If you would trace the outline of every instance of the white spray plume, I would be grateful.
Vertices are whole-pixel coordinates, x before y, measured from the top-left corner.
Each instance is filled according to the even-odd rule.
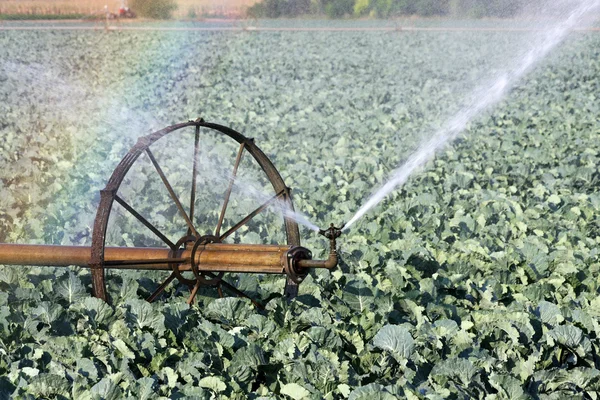
[[[270,201],[269,207],[272,211],[281,212],[284,217],[291,219],[300,224],[305,226],[313,231],[318,232],[320,228],[311,222],[306,215],[292,209],[289,203],[279,198],[271,201],[273,194],[268,194],[259,188],[259,184],[247,178],[242,181],[234,177],[234,184],[242,193],[258,201],[263,204]],[[229,181],[233,176],[228,177],[222,177]]]
[[[580,0],[568,3],[563,1],[553,4],[549,14],[559,20],[539,32],[539,39],[532,42],[530,48],[526,51],[513,63],[514,67],[509,69],[487,84],[480,87],[473,95],[471,103],[460,111],[429,139],[425,142],[411,155],[407,161],[392,173],[390,179],[367,200],[345,226],[343,230],[347,230],[368,211],[379,203],[391,192],[397,187],[404,184],[413,173],[434,157],[437,152],[443,148],[463,131],[471,120],[501,100],[515,83],[520,79],[538,62],[542,59],[554,48],[561,43],[572,29],[580,27],[587,16],[600,8],[600,0]]]

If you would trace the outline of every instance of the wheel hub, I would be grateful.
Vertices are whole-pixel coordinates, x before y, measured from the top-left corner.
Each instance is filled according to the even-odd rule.
[[[195,256],[199,251],[200,253],[204,250],[203,246],[209,243],[220,243],[219,238],[213,235],[203,235],[196,239],[192,250],[191,257],[191,267],[195,277],[197,281],[204,285],[211,286],[217,286],[221,280],[225,272],[220,272],[210,279],[206,274],[199,271],[198,266],[196,260],[200,258]]]

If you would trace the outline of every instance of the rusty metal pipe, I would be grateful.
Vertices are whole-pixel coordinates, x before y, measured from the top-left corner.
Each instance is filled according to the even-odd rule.
[[[328,229],[319,232],[330,240],[330,251],[327,260],[313,260],[310,251],[299,246],[261,245],[210,243],[198,245],[194,253],[191,243],[176,252],[166,248],[106,247],[104,253],[104,269],[172,270],[176,265],[179,271],[192,271],[192,258],[199,272],[226,272],[249,273],[286,274],[300,280],[306,275],[306,269],[313,268],[334,269],[338,264],[338,255],[336,249],[336,239],[341,233],[341,229],[332,226]],[[0,244],[0,265],[70,266],[91,267],[92,247],[73,246]]]
[[[89,265],[91,257],[91,248],[83,246],[30,245],[18,244],[0,244],[0,264],[4,265],[61,266],[68,266],[72,265],[86,267]],[[128,248],[113,247],[105,249],[105,261],[124,260],[138,260],[165,259],[169,258],[169,250],[161,248]]]
[[[328,229],[324,230],[319,230],[319,234],[329,239],[330,245],[330,252],[328,258],[325,260],[318,260],[306,259],[298,260],[297,264],[299,268],[319,268],[332,269],[336,267],[338,263],[338,258],[336,240],[341,234],[344,224],[339,228],[335,227],[333,222]]]
[[[195,260],[199,270],[203,272],[232,272],[267,273],[279,274],[284,273],[288,251],[295,246],[255,245],[209,243],[198,248],[195,255]],[[76,266],[89,267],[91,260],[91,248],[82,246],[25,245],[19,244],[0,244],[0,265]],[[105,268],[120,269],[172,270],[170,264],[183,264],[180,270],[185,271],[191,260],[191,250],[187,249],[179,250],[170,258],[170,249],[162,248],[106,247],[104,255]]]
[[[317,268],[332,269],[336,267],[338,262],[338,257],[337,252],[334,247],[330,252],[328,257],[326,260],[322,260],[302,259],[297,262],[298,267],[306,269],[313,268]]]

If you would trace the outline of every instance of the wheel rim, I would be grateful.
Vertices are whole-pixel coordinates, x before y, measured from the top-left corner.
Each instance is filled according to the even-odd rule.
[[[174,252],[187,240],[203,237],[196,229],[194,221],[198,174],[197,163],[200,145],[200,129],[205,128],[225,139],[231,139],[239,144],[231,180],[227,188],[214,232],[209,232],[207,236],[213,236],[219,241],[223,241],[248,223],[276,200],[284,203],[285,207],[293,211],[293,206],[289,190],[275,167],[265,154],[255,145],[253,140],[230,128],[220,125],[206,122],[201,119],[173,125],[140,138],[114,170],[106,186],[102,191],[93,229],[90,266],[92,274],[92,284],[95,297],[108,301],[105,278],[104,257],[107,236],[108,222],[115,202],[142,224]],[[117,194],[128,173],[142,154],[146,155],[154,166],[178,211],[187,226],[187,233],[181,236],[180,242],[174,243],[149,221]],[[189,204],[189,213],[185,210],[181,201],[171,186],[168,179],[150,148],[154,144],[160,139],[175,132],[181,132],[188,127],[195,127],[193,134],[193,164],[190,172],[191,192]],[[275,194],[258,208],[223,233],[224,220],[233,186],[242,155],[246,153],[250,154],[263,171]],[[298,225],[293,219],[283,215],[283,221],[287,245],[300,246],[300,239]],[[172,275],[162,283],[149,300],[154,300],[174,278],[189,286],[192,281],[182,277],[178,269],[172,267]],[[202,274],[206,281],[215,283],[215,275]],[[291,294],[295,294],[294,283],[288,280],[285,293],[289,292],[287,285],[291,285]],[[203,283],[195,273],[195,283]]]

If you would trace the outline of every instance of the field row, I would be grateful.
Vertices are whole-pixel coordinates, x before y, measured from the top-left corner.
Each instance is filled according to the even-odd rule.
[[[0,396],[120,398],[181,397],[247,398],[249,392],[264,398],[443,398],[550,399],[583,396],[593,398],[600,390],[600,251],[600,117],[600,35],[578,31],[520,82],[498,106],[471,122],[461,137],[339,239],[342,262],[338,270],[311,272],[292,303],[281,297],[283,277],[227,274],[227,281],[267,305],[263,313],[245,299],[222,297],[212,288],[203,288],[191,308],[185,302],[189,293],[184,285],[171,285],[164,296],[151,305],[142,300],[166,277],[160,273],[133,272],[109,274],[110,306],[90,296],[90,273],[82,269],[0,267]],[[196,32],[191,30],[118,32],[17,30],[0,32],[0,242],[88,245],[100,191],[118,162],[142,134],[197,117],[232,127],[250,138],[268,155],[292,190],[294,205],[318,226],[347,221],[370,193],[428,137],[466,104],[474,88],[506,71],[537,32],[460,31],[371,32]],[[204,141],[197,221],[215,225],[237,148],[213,137]],[[136,169],[122,194],[175,240],[187,230],[174,207],[162,206],[167,195],[148,162]],[[252,187],[267,190],[253,166],[240,163],[240,184],[233,190],[229,225],[255,205]],[[177,191],[189,182],[190,149],[170,139],[158,153]],[[233,239],[264,243],[285,241],[277,209]],[[112,225],[111,243],[125,246],[151,244],[148,231],[131,217]],[[319,259],[327,253],[327,242],[301,227],[302,242]]]

